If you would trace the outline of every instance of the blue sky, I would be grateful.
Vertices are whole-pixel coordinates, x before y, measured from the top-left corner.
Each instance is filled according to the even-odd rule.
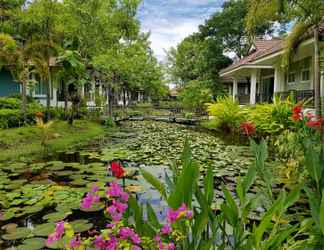
[[[142,27],[142,31],[146,32],[150,31],[151,33],[150,39],[152,48],[159,59],[161,60],[165,57],[164,49],[168,49],[172,46],[176,46],[180,41],[190,34],[198,30],[198,26],[203,23],[205,19],[215,12],[221,9],[224,0],[143,0],[143,1],[140,7],[138,16],[141,22]]]

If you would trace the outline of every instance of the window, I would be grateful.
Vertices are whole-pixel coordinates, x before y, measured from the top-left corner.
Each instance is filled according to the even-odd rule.
[[[35,78],[36,83],[35,86],[35,96],[42,96],[46,95],[46,85],[41,81],[39,76],[36,75]]]
[[[295,72],[289,72],[288,77],[288,83],[295,83],[296,77],[296,76]]]
[[[301,72],[301,80],[305,82],[310,80],[310,70],[308,69],[303,69]]]

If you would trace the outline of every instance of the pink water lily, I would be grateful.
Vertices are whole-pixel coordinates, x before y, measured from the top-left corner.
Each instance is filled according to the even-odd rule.
[[[69,246],[72,250],[78,248],[81,244],[81,240],[79,236],[77,236],[73,238],[70,242]]]
[[[64,221],[61,221],[57,223],[56,224],[55,232],[49,235],[47,240],[46,241],[46,246],[50,246],[51,245],[56,241],[60,240],[63,236],[65,230],[64,229]]]

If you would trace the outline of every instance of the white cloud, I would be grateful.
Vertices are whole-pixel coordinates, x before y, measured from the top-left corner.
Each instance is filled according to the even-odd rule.
[[[152,0],[145,0],[142,5],[139,12],[139,18],[142,24],[142,31],[151,33],[150,39],[152,48],[159,59],[163,59],[165,56],[164,50],[168,50],[170,47],[175,46],[186,37],[194,32],[198,31],[198,26],[203,23],[206,18],[216,11],[219,10],[224,0],[170,0],[166,1]]]

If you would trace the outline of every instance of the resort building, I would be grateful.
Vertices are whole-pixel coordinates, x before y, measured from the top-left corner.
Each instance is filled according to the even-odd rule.
[[[281,98],[285,98],[290,95],[295,97],[297,101],[314,97],[314,40],[310,35],[300,43],[293,56],[288,67],[283,67],[282,60],[285,50],[285,40],[276,38],[269,40],[256,40],[248,56],[236,61],[231,65],[220,72],[220,76],[224,79],[223,81],[228,87],[229,94],[241,104],[249,104],[253,105],[257,103],[272,102],[275,95],[281,96]],[[324,55],[324,25],[320,29],[321,36],[320,49],[322,58]],[[322,73],[321,82],[321,96],[324,97],[324,77]]]

